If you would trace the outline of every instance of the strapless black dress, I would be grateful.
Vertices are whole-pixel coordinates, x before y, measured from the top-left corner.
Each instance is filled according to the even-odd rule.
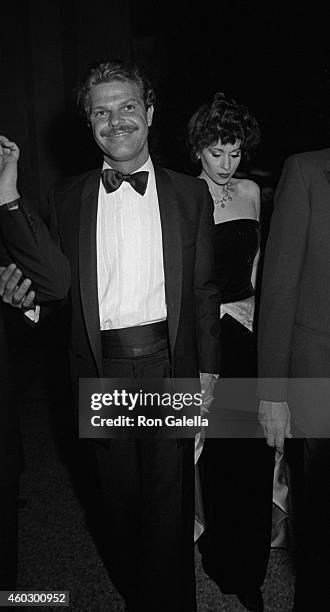
[[[251,281],[251,277],[254,260],[260,244],[260,230],[259,221],[252,219],[236,219],[215,225],[215,249],[216,271],[217,280],[220,288],[221,300],[223,304],[242,301],[254,295],[254,291]],[[223,378],[235,378],[256,377],[257,360],[256,355],[256,335],[232,316],[225,314],[221,320],[222,325],[221,344],[221,371]]]
[[[270,548],[274,452],[265,443],[264,439],[246,438],[230,437],[231,433],[221,438],[207,438],[199,460],[205,520],[205,530],[198,542],[204,570],[219,586],[224,593],[234,593],[262,586],[266,572]],[[251,280],[253,264],[260,242],[260,229],[258,221],[250,219],[237,219],[215,225],[216,272],[223,305],[242,301],[255,295]],[[227,312],[221,319],[221,377],[226,378],[256,378],[256,335]],[[223,414],[223,431],[231,431],[233,421],[240,425],[240,408],[229,393],[222,395],[227,382],[223,380],[218,383],[213,409]],[[242,419],[246,421],[246,412],[242,411]],[[230,404],[235,404],[233,413]]]
[[[215,225],[215,250],[216,272],[217,278],[221,291],[221,299],[222,303],[234,302],[243,300],[253,295],[254,291],[251,281],[251,277],[254,260],[260,245],[260,232],[259,221],[252,219],[236,219],[220,223]]]

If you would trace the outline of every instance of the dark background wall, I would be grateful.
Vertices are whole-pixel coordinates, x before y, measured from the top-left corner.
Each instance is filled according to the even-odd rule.
[[[144,63],[155,83],[159,96],[154,133],[158,157],[170,167],[188,172],[192,171],[184,143],[187,120],[196,107],[216,91],[223,91],[249,106],[261,123],[263,140],[255,161],[260,166],[277,173],[288,153],[327,146],[330,141],[330,87],[329,64],[330,49],[327,12],[315,3],[306,7],[303,3],[251,2],[228,0],[201,2],[197,10],[190,2],[170,0],[164,4],[149,0],[114,0],[90,2],[75,0],[24,0],[18,4],[0,3],[0,66],[1,82],[0,109],[0,132],[18,141],[22,151],[20,166],[21,188],[42,209],[47,191],[52,183],[63,176],[78,173],[99,163],[99,156],[91,140],[89,131],[76,113],[73,94],[74,85],[91,62],[108,56],[133,57]]]
[[[86,2],[75,0],[24,0],[19,3],[0,3],[0,73],[1,77],[0,114],[0,132],[15,140],[21,148],[20,175],[20,189],[42,208],[48,189],[53,182],[65,175],[76,173],[97,165],[99,159],[91,141],[87,128],[77,115],[74,104],[73,90],[77,81],[92,61],[115,55],[128,58],[130,51],[130,29],[129,4],[128,0]]]
[[[161,125],[164,152],[170,162],[183,170],[188,168],[188,160],[184,156],[183,145],[187,120],[196,107],[216,91],[223,91],[249,106],[261,123],[263,139],[258,156],[258,164],[277,171],[288,153],[328,146],[330,141],[330,95],[329,54],[330,48],[327,12],[319,2],[307,5],[293,1],[289,2],[226,0],[214,2],[200,0],[198,10],[192,10],[191,3],[179,2],[164,5],[158,18],[156,4],[149,3],[149,19],[145,20],[140,10],[136,8],[134,21],[139,29],[150,36],[155,51],[150,55],[158,66],[162,110]]]

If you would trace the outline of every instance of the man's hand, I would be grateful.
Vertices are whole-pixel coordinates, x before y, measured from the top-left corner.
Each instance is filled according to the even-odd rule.
[[[214,398],[214,386],[217,380],[217,379],[213,374],[207,373],[200,373],[201,390],[202,398],[202,412],[208,412],[208,408],[212,402]]]
[[[291,438],[292,436],[290,429],[290,412],[287,402],[274,402],[262,400],[259,405],[259,422],[263,429],[266,440],[268,445],[276,448],[277,453],[283,453],[284,443],[285,438]]]
[[[0,136],[0,206],[19,198],[19,194],[17,190],[17,164],[19,157],[19,149],[17,145],[4,136]]]
[[[30,279],[26,279],[19,285],[22,278],[22,273],[15,264],[10,264],[9,266],[5,267],[0,266],[0,295],[5,303],[9,304],[14,307],[22,309],[24,311],[36,308],[35,307],[34,301],[35,297],[35,291],[29,291],[32,282]]]

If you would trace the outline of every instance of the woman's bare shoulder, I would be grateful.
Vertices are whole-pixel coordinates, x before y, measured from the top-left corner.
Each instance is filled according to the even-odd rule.
[[[249,197],[252,199],[256,199],[260,197],[260,189],[258,185],[253,181],[249,179],[240,179],[237,181],[237,185],[240,191],[244,196]]]

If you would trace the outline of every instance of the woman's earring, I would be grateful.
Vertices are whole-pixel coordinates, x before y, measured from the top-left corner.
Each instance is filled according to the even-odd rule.
[[[200,160],[200,154],[198,153],[196,153],[195,156],[197,160]]]

